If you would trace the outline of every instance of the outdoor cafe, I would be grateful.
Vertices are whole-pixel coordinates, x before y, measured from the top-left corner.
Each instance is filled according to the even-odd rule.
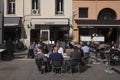
[[[81,69],[79,68],[81,68],[81,64],[79,59],[71,59],[69,55],[66,53],[64,53],[63,56],[63,60],[56,60],[52,61],[52,63],[51,64],[53,65],[51,65],[47,64],[46,67],[45,66],[44,64],[43,67],[44,65],[43,69],[44,67],[43,72],[44,74],[46,69],[44,68],[47,68],[48,69],[53,72],[54,72],[54,69],[59,69],[60,74],[68,72],[71,73],[75,72],[79,72],[79,74]],[[45,55],[48,59],[49,55],[49,54],[45,54]],[[51,66],[51,67],[50,68],[50,66]],[[50,70],[50,69],[51,69],[52,70]]]

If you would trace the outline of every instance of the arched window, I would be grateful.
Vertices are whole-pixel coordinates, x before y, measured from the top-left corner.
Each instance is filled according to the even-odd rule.
[[[105,8],[101,10],[98,15],[98,20],[115,20],[117,16],[115,11],[109,8]]]

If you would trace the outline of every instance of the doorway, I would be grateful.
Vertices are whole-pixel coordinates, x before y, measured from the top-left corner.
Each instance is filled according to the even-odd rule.
[[[42,37],[40,37],[42,41],[47,42],[50,40],[50,31],[48,30],[41,30],[40,36]]]
[[[30,32],[30,41],[39,41],[40,39],[40,29],[32,29]]]

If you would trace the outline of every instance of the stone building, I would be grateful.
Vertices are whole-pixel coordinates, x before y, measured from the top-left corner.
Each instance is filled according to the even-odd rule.
[[[30,41],[34,41],[41,40],[45,41],[47,43],[50,41],[61,40],[65,40],[68,35],[72,34],[71,24],[72,26],[72,0],[4,0],[4,14],[5,16],[4,23],[5,21],[4,26],[5,26],[4,31],[5,37],[4,39],[12,38],[13,39],[23,39],[25,44],[28,45],[29,45]]]

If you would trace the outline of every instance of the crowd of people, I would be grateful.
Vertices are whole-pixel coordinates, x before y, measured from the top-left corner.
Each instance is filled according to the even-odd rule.
[[[69,42],[68,42],[61,46],[61,42],[60,41],[56,41],[54,45],[53,43],[52,46],[49,46],[45,44],[41,41],[37,42],[33,41],[29,47],[28,56],[28,58],[35,58],[36,64],[37,66],[39,71],[41,71],[43,61],[44,61],[50,64],[52,62],[50,61],[56,60],[60,60],[58,59],[64,60],[64,55],[66,55],[70,57],[70,61],[72,59],[79,59],[79,62],[82,63],[80,64],[84,66],[85,63],[88,63],[90,54],[89,49],[90,49],[88,45],[84,42],[85,43],[75,44],[73,45]],[[62,47],[63,45],[64,47],[64,48]],[[47,48],[50,47],[52,48]],[[49,56],[46,56],[47,55]]]
[[[44,62],[51,64],[49,63],[53,60],[57,60],[61,59],[64,60],[64,55],[66,55],[70,57],[70,61],[72,59],[79,59],[79,61],[83,67],[85,64],[89,64],[90,63],[91,65],[90,54],[91,48],[94,48],[96,50],[95,55],[97,58],[99,53],[99,57],[102,59],[106,58],[105,57],[105,54],[101,52],[105,51],[103,50],[112,49],[118,49],[120,48],[118,44],[119,43],[112,44],[114,45],[109,45],[102,42],[98,43],[94,43],[79,41],[81,42],[74,44],[72,44],[69,42],[63,44],[63,42],[61,47],[61,43],[60,41],[56,41],[54,45],[53,43],[51,47],[51,44],[49,47],[46,43],[45,45],[42,41],[37,42],[33,41],[29,47],[28,58],[35,58],[36,64],[38,68],[39,71],[41,71],[42,61],[46,61]]]

